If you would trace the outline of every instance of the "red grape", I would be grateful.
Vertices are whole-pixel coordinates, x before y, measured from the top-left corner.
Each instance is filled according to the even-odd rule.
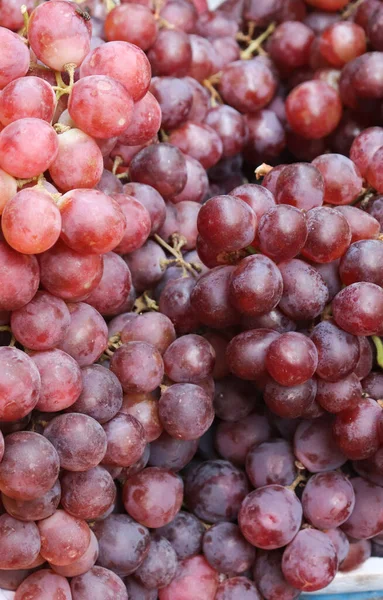
[[[3,50],[0,61],[0,89],[4,88],[12,81],[20,77],[23,77],[28,72],[30,61],[30,54],[28,48],[20,36],[4,27],[0,27],[0,44]],[[2,16],[6,7],[2,6]]]
[[[38,401],[41,388],[41,380],[39,372],[35,364],[27,354],[13,347],[0,347],[0,360],[3,368],[0,377],[0,419],[3,421],[13,421],[19,419],[29,414],[36,405]]]
[[[146,443],[145,430],[139,421],[133,416],[119,412],[103,426],[106,435],[107,443],[106,453],[103,458],[103,464],[127,467],[133,465],[140,459],[144,452]]]
[[[72,600],[88,600],[91,596],[93,600],[128,600],[128,596],[125,585],[121,578],[112,571],[99,566],[95,566],[85,573],[79,576],[74,577],[71,581]]]
[[[312,473],[331,471],[340,467],[346,462],[347,458],[341,451],[335,442],[331,429],[333,421],[328,415],[309,421],[302,421],[297,427],[294,438],[294,452],[299,461]]]
[[[216,592],[218,584],[218,574],[207,562],[202,556],[198,555],[186,559],[179,563],[177,571],[173,581],[167,586],[159,591],[159,600],[194,600],[198,597],[198,600],[214,600],[216,597]]]
[[[308,139],[316,139],[324,137],[332,132],[336,128],[340,121],[342,114],[342,106],[340,98],[337,92],[325,82],[318,80],[314,80],[302,83],[294,88],[286,100],[286,111],[287,119],[292,129],[298,134]]]
[[[72,304],[68,304],[69,311],[71,315],[71,321],[64,339],[60,344],[60,349],[73,357],[81,367],[93,364],[101,355],[107,346],[108,338],[108,330],[105,322],[99,313],[91,306],[82,302]]]
[[[120,40],[136,45],[143,50],[146,50],[152,46],[156,39],[158,31],[157,23],[152,12],[148,7],[134,3],[123,4],[112,9],[108,14],[104,24],[105,30],[105,35],[108,42]]]
[[[289,386],[303,383],[312,377],[318,365],[318,355],[317,350],[313,342],[301,333],[293,332],[289,332],[283,334],[271,343],[267,351],[266,360],[266,367],[270,375],[281,385]]]
[[[345,288],[335,296],[332,305],[334,319],[338,326],[346,331],[358,336],[377,335],[382,330],[383,316],[383,290],[375,284],[363,281],[351,284]]]
[[[55,107],[55,95],[51,85],[40,77],[29,76],[27,77],[21,77],[12,81],[3,89],[0,99],[0,121],[4,126],[21,118],[32,117],[42,119],[49,123],[53,118]]]
[[[355,503],[355,497],[352,485],[346,476],[336,471],[332,471],[325,473],[319,473],[310,478],[305,487],[302,497],[303,512],[306,519],[315,527],[322,530],[333,529],[340,526],[349,518],[353,511]]]
[[[15,600],[24,600],[29,597],[32,600],[49,600],[56,595],[61,600],[72,600],[71,592],[68,581],[62,576],[48,569],[43,569],[29,575],[21,584],[17,589],[15,596]]]

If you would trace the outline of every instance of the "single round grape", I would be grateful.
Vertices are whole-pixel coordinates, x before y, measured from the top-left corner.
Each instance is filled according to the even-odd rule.
[[[17,589],[15,596],[15,600],[23,600],[28,597],[32,600],[49,600],[55,596],[63,600],[72,600],[71,592],[68,581],[62,576],[48,569],[43,569],[29,575],[21,584]]]
[[[149,312],[142,314],[133,316],[125,325],[121,330],[121,341],[125,343],[133,341],[142,341],[153,344],[161,354],[164,354],[169,346],[174,342],[176,336],[174,328],[169,318],[165,315],[159,312]]]
[[[30,501],[41,497],[53,487],[58,477],[60,463],[58,453],[52,444],[40,434],[27,431],[20,431],[7,435],[4,454],[0,467],[0,490],[6,495],[16,500]]]
[[[323,278],[313,267],[302,261],[297,259],[282,262],[278,265],[282,276],[284,288],[279,307],[287,316],[294,320],[312,319],[319,315],[323,310],[327,302],[329,293]]]
[[[60,348],[74,358],[80,366],[88,366],[97,360],[105,349],[108,341],[108,334],[105,322],[99,313],[91,306],[81,302],[67,305],[71,314],[71,322],[64,339],[60,344]]]
[[[110,41],[92,50],[85,58],[81,65],[80,72],[80,76],[84,77],[92,75],[103,75],[108,76],[120,82],[125,88],[135,103],[143,98],[149,89],[151,74],[150,64],[145,54],[137,45],[129,43],[125,41]]]
[[[185,440],[172,437],[164,430],[161,435],[154,441],[150,445],[150,457],[148,462],[149,466],[162,468],[175,472],[177,472],[184,468],[192,459],[197,452],[199,440]]]
[[[98,285],[90,294],[87,298],[87,303],[92,306],[104,316],[114,315],[120,311],[120,308],[127,300],[132,287],[131,273],[125,261],[113,251],[103,255],[103,274],[101,280]]]
[[[228,461],[220,460],[209,460],[198,465],[187,477],[185,483],[185,502],[189,509],[204,522],[213,523],[221,521],[234,521],[237,517],[243,500],[249,492],[249,484],[244,473]]]
[[[170,584],[174,577],[178,566],[177,556],[175,551],[169,541],[165,538],[156,536],[151,539],[149,551],[147,555],[141,564],[135,572],[135,576],[142,584],[145,588],[152,589],[160,589]]]
[[[245,465],[247,455],[251,448],[257,446],[270,438],[271,432],[270,425],[265,417],[256,413],[254,413],[249,416],[235,422],[222,422],[218,424],[215,435],[215,446],[220,455],[224,458],[239,466]]]
[[[83,574],[72,579],[70,584],[72,595],[72,600],[87,600],[92,596],[92,600],[128,600],[128,596],[125,585],[120,577],[110,570],[99,566],[93,566],[90,570]]]
[[[177,148],[169,144],[154,144],[145,148],[136,154],[130,165],[130,174],[132,181],[153,186],[165,199],[171,197],[181,192],[185,186],[187,178],[186,163],[181,151]]]
[[[66,511],[73,516],[81,519],[90,520],[96,519],[102,515],[113,505],[116,495],[116,489],[112,477],[102,466],[97,466],[84,472],[64,472],[61,478],[62,493],[61,494],[61,505]]]
[[[359,346],[358,339],[354,336],[340,328],[330,320],[324,321],[315,326],[310,336],[316,347],[318,352],[318,359],[317,374],[326,381],[335,382],[350,374],[355,368],[358,362],[359,356]]]
[[[383,144],[383,128],[379,127],[370,127],[365,129],[358,135],[356,137],[351,146],[350,153],[350,159],[353,161],[363,177],[366,177],[371,161],[375,153]]]
[[[328,415],[316,419],[303,421],[297,427],[294,437],[294,452],[299,461],[312,473],[331,471],[338,468],[344,464],[347,459],[336,444],[332,434],[331,427],[334,420]]]
[[[196,123],[189,121],[183,125],[172,131],[169,138],[170,143],[181,150],[184,154],[188,154],[200,162],[205,169],[210,168],[216,164],[222,156],[223,148],[222,141],[217,132],[207,124]]]
[[[309,210],[307,214],[308,237],[302,251],[302,255],[309,259],[319,263],[324,263],[331,262],[341,257],[349,247],[351,242],[351,230],[345,217],[335,209],[324,207],[320,207]]]
[[[0,561],[0,569],[21,569],[28,568],[30,564],[34,562],[38,555],[40,550],[40,537],[38,528],[34,522],[25,522],[18,520],[7,514],[0,515],[0,539],[2,550]]]
[[[255,406],[256,400],[254,393],[254,389],[249,383],[242,381],[230,376],[226,376],[215,382],[214,408],[216,416],[225,421],[234,422],[242,419],[248,416],[253,410]]]
[[[186,184],[181,193],[169,199],[175,204],[177,204],[185,201],[189,201],[201,203],[205,199],[208,189],[209,183],[207,173],[199,161],[186,154],[185,157],[187,172],[187,179]]]
[[[62,468],[71,471],[85,471],[99,464],[103,458],[105,454],[107,446],[107,439],[104,431],[99,423],[89,416],[78,413],[68,413],[57,416],[50,421],[44,430],[44,435],[53,445],[56,449],[60,458],[60,464]]]
[[[336,205],[343,205],[350,204],[360,195],[362,188],[362,179],[358,167],[348,158],[340,154],[333,154],[324,154],[315,158],[312,164],[321,172],[325,183],[324,202]]]
[[[234,269],[229,266],[222,266],[211,270],[201,276],[194,287],[190,297],[191,301],[191,305],[200,322],[208,326],[215,328],[221,328],[231,326],[237,323],[239,319],[238,314],[231,305],[229,299],[230,280]]]
[[[308,338],[301,333],[293,332],[289,332],[283,334],[271,343],[267,351],[266,360],[266,367],[270,375],[281,385],[289,386],[303,383],[312,377],[316,370],[318,363],[318,354],[314,343]]]
[[[349,551],[346,557],[340,566],[340,571],[345,572],[352,571],[362,565],[371,555],[372,548],[370,540],[357,540],[349,544]]]
[[[47,170],[58,154],[58,137],[52,126],[42,119],[34,118],[23,118],[9,124],[0,133],[0,167],[9,174],[17,178],[30,178],[38,176]]]
[[[200,520],[190,513],[181,511],[176,516],[173,521],[163,527],[157,528],[156,533],[165,538],[170,542],[176,553],[179,560],[183,560],[200,553],[202,549],[202,542],[203,536],[206,530]]]
[[[257,488],[273,484],[288,486],[292,484],[296,476],[295,459],[292,447],[288,442],[282,439],[271,439],[251,448],[248,453],[246,459],[246,472],[253,486]]]
[[[233,272],[230,285],[230,299],[235,308],[240,312],[250,316],[256,316],[268,312],[276,307],[282,296],[282,277],[276,265],[267,257],[260,255],[255,255],[244,258],[235,269]]]
[[[137,580],[132,576],[124,579],[124,581],[130,600],[158,600],[157,589],[149,589],[145,587]]]
[[[20,419],[28,414],[36,405],[38,401],[41,388],[41,380],[40,375],[36,366],[28,355],[21,351],[13,347],[6,346],[0,348],[0,361],[2,365],[2,372],[0,376],[0,420],[5,421],[12,421]]]
[[[274,414],[284,418],[310,417],[307,412],[316,400],[317,384],[316,379],[309,379],[301,384],[287,387],[282,385],[273,380],[267,381],[264,390],[264,400],[266,405]]]
[[[294,492],[282,486],[274,484],[259,488],[248,495],[243,501],[238,518],[240,529],[247,540],[256,547],[269,550],[282,547],[291,542],[300,529],[302,518],[302,507]]]
[[[286,137],[284,128],[275,111],[264,109],[252,114],[245,115],[245,123],[247,130],[247,134],[246,141],[243,153],[246,160],[253,164],[258,164],[263,158],[269,162],[274,162],[284,149],[286,145]]]
[[[198,81],[202,82],[213,74],[215,65],[214,64],[214,51],[211,42],[207,39],[201,36],[193,34],[189,34],[189,39],[192,51],[191,64],[189,68],[188,75]]]
[[[181,337],[171,343],[165,352],[164,357],[165,374],[173,381],[177,383],[196,383],[212,374],[215,361],[215,353],[213,348],[207,340],[201,336],[190,334]]]
[[[90,530],[87,524],[84,520],[76,519],[63,510],[57,510],[54,514],[49,517],[38,522],[38,526],[41,538],[41,553],[44,558],[50,562],[59,566],[63,566],[68,565],[77,560],[83,555],[89,546],[90,542]]]
[[[383,285],[383,279],[378,265],[382,259],[383,255],[383,242],[379,240],[361,240],[351,245],[343,257],[339,267],[340,276],[343,284],[348,285],[361,281],[373,283],[382,287]]]
[[[180,510],[183,498],[183,482],[178,476],[164,469],[149,467],[127,480],[124,486],[123,493],[123,501],[126,511],[141,524],[151,528],[161,527],[172,521],[176,514]]]
[[[369,482],[362,478],[357,477],[350,479],[355,493],[355,506],[351,516],[342,526],[342,530],[349,536],[358,540],[371,538],[379,533],[383,531],[383,522],[380,508],[382,500],[382,488]]]
[[[336,128],[340,121],[342,114],[342,106],[340,98],[337,92],[325,82],[318,80],[313,80],[302,83],[294,88],[290,93],[286,100],[286,113],[287,119],[292,129],[298,134],[308,139],[316,139],[324,137],[331,133]]]
[[[320,171],[315,166],[304,163],[296,163],[284,167],[277,175],[275,191],[275,199],[278,204],[285,204],[290,205],[302,210],[308,210],[322,206],[324,199],[324,194],[325,186],[324,179]]]
[[[140,422],[144,429],[146,442],[151,442],[159,438],[163,430],[163,427],[159,417],[159,404],[156,397],[153,393],[144,393],[131,393],[124,395],[123,403],[120,412],[134,417]]]
[[[255,549],[245,540],[240,531],[238,526],[232,523],[224,522],[213,525],[205,534],[203,540],[203,552],[210,565],[219,572],[231,576],[242,573],[250,568],[255,559]]]
[[[356,96],[361,98],[362,101],[366,99],[381,99],[383,91],[382,72],[383,66],[381,52],[368,52],[355,59],[355,69],[351,81]]]
[[[314,39],[314,33],[307,25],[294,20],[288,20],[278,25],[268,43],[268,51],[270,56],[274,63],[282,69],[288,70],[307,65],[309,61],[309,53],[310,47]]]
[[[227,348],[226,357],[229,368],[233,374],[242,379],[251,380],[257,380],[262,379],[267,374],[266,365],[266,355],[271,343],[279,338],[280,334],[275,331],[267,329],[258,329],[243,332],[232,338]]]
[[[270,209],[264,213],[259,223],[258,230],[259,246],[263,254],[269,257],[276,262],[293,258],[299,253],[305,244],[308,233],[308,225],[305,215],[298,209],[289,205],[280,204]]]
[[[216,600],[261,600],[261,597],[254,583],[244,576],[230,578],[220,583],[218,587],[216,596],[215,597]]]
[[[284,577],[281,564],[282,562],[283,551],[276,550],[269,552],[257,552],[257,556],[254,568],[254,579],[257,583],[258,588],[266,600],[296,600],[301,592],[289,584]]]
[[[103,426],[106,435],[107,443],[107,447],[106,452],[102,460],[103,464],[128,467],[134,464],[142,455],[145,449],[146,441],[144,428],[136,418],[119,412],[109,421]]]
[[[105,21],[105,35],[108,42],[120,40],[134,44],[143,50],[146,50],[152,46],[156,39],[158,31],[158,27],[153,13],[148,7],[134,3],[132,4],[117,6],[109,12]]]
[[[50,565],[54,571],[56,573],[64,577],[73,577],[84,574],[94,566],[99,554],[99,548],[98,541],[93,531],[90,530],[91,540],[87,550],[85,552],[79,559],[69,565],[62,566],[54,565]]]
[[[214,419],[214,409],[210,398],[206,392],[198,385],[187,383],[171,385],[161,396],[159,403],[159,417],[164,428],[172,437],[187,440],[191,440],[199,438],[208,430]]]
[[[349,375],[335,382],[331,382],[318,378],[317,381],[317,388],[316,401],[327,411],[333,413],[338,413],[344,410],[353,409],[359,404],[362,396],[362,387],[356,373],[350,373]]]
[[[183,0],[179,1],[171,0],[161,7],[160,16],[169,23],[175,26],[176,29],[190,33],[194,30],[198,17],[196,7]]]
[[[342,451],[348,458],[355,460],[360,460],[365,459],[373,455],[379,449],[379,439],[377,425],[382,411],[380,406],[373,400],[369,398],[364,398],[359,401],[358,405],[353,408],[347,408],[337,415],[333,427],[333,433],[335,440]]]
[[[102,254],[113,250],[122,240],[126,226],[126,220],[123,212],[118,203],[98,190],[82,189],[77,189],[66,193],[60,200],[60,208],[62,219],[61,239],[71,248],[76,251],[82,253]],[[97,205],[97,211],[92,209]]]
[[[295,538],[287,547],[283,555],[282,564],[282,571],[289,584],[301,590],[308,591],[316,591],[325,587],[334,579],[338,565],[337,557],[335,548],[331,541],[323,532],[312,529],[306,529],[299,532]]]
[[[193,97],[192,90],[185,80],[175,77],[156,77],[152,79],[151,90],[160,105],[162,117],[161,123],[163,128],[167,130],[171,130],[181,125],[188,116],[192,106]]]
[[[0,27],[0,43],[3,50],[1,58],[0,67],[1,74],[0,77],[0,89],[4,88],[11,82],[16,79],[25,76],[29,68],[30,58],[30,52],[20,36],[4,27]],[[5,8],[6,7],[2,7],[2,15]]]
[[[340,529],[336,528],[337,529],[329,529],[324,532],[329,538],[333,544],[337,553],[338,561],[339,565],[341,564],[348,554],[350,547],[350,543],[347,537],[344,532]]]
[[[12,122],[21,118],[30,117],[38,118],[47,121],[48,123],[52,120],[55,108],[55,95],[51,85],[40,77],[29,76],[27,77],[21,77],[9,83],[3,90],[0,99],[0,122],[5,126]]]
[[[153,288],[158,281],[162,278],[164,270],[162,261],[166,260],[166,256],[164,250],[156,243],[149,238],[146,243],[140,248],[124,256],[124,258],[131,272],[133,285],[137,292],[141,292]]]
[[[337,210],[343,214],[347,221],[350,227],[352,236],[351,242],[352,244],[361,240],[366,240],[378,237],[380,230],[380,225],[378,220],[377,220],[366,212],[359,209],[353,206],[338,206]]]
[[[207,562],[203,557],[198,555],[193,557],[188,558],[179,563],[175,577],[169,585],[159,591],[159,600],[195,600],[196,597],[200,600],[214,600],[216,596],[216,592],[218,584],[218,574]]]
[[[223,147],[222,156],[226,157],[235,155],[242,151],[246,140],[246,125],[242,115],[238,111],[231,107],[226,105],[220,105],[210,110],[204,122],[216,132],[221,139]]]
[[[348,62],[361,55],[366,52],[366,34],[361,26],[351,22],[343,21],[339,21],[326,29],[321,35],[319,45],[321,55],[332,65],[337,67],[341,67]]]
[[[134,341],[122,345],[114,354],[111,360],[111,370],[118,378],[125,392],[149,392],[154,390],[161,383],[164,371],[163,361],[161,355],[153,345],[146,342]]]
[[[190,295],[196,283],[193,277],[177,277],[176,279],[168,281],[161,293],[159,301],[160,311],[169,317],[173,323],[178,333],[188,333],[195,330],[199,322],[197,315],[191,305]]]
[[[148,554],[150,543],[150,537],[147,529],[137,523],[127,515],[119,514],[112,514],[105,519],[96,522],[93,529],[99,543],[99,549],[98,564],[106,568],[119,572],[121,576],[129,575],[134,572],[143,561]]]
[[[181,77],[188,74],[191,65],[192,57],[192,50],[189,36],[184,32],[177,29],[164,29],[160,30],[154,43],[147,54],[152,67],[153,74],[164,76],[172,76]],[[172,5],[176,6],[179,4],[172,1]],[[167,5],[163,6],[166,10]]]
[[[224,67],[219,86],[219,91],[226,103],[242,113],[255,112],[268,104],[275,94],[277,85],[276,79],[274,74],[267,64],[260,57],[247,61],[236,61]]]
[[[120,143],[126,144],[132,146],[147,143],[156,135],[160,128],[161,124],[161,108],[155,97],[148,91],[143,98],[134,104],[131,123],[119,137]]]
[[[39,256],[39,261],[41,273],[41,282],[43,287],[52,294],[68,301],[78,301],[86,299],[89,294],[95,289],[101,280],[103,272],[103,262],[102,257],[96,254],[85,254],[76,252],[67,246],[59,239],[54,247]]]
[[[33,500],[20,500],[14,499],[3,494],[1,496],[1,500],[7,513],[12,516],[12,517],[21,521],[37,521],[51,516],[56,510],[60,502],[61,494],[61,488],[59,480],[57,480],[51,489],[41,496]]]
[[[334,319],[339,327],[355,335],[378,335],[382,328],[383,316],[383,290],[375,284],[363,281],[351,284],[338,293],[334,299],[332,304]]]
[[[322,530],[333,529],[343,524],[351,516],[355,503],[355,497],[352,485],[345,475],[336,471],[332,471],[325,473],[319,473],[310,478],[305,487],[303,492],[302,499],[303,512],[306,519],[315,527]]]

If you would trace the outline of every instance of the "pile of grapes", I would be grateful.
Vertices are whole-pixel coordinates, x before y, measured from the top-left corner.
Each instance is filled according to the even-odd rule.
[[[371,0],[228,0],[213,13],[199,0],[139,0],[117,4],[115,0],[0,1],[0,588],[15,591],[15,600],[293,600],[329,585],[338,571],[351,571],[372,555],[383,556],[383,197],[383,2]]]

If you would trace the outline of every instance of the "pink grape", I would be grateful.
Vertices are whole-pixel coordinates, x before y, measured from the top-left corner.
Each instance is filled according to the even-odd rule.
[[[14,518],[7,514],[0,515],[0,540],[2,548],[2,554],[0,560],[0,565],[1,569],[19,569],[28,568],[30,564],[34,562],[38,555],[40,550],[40,536],[35,522],[24,522]]]
[[[31,354],[31,358],[37,367],[40,374],[41,382],[41,387],[39,397],[36,408],[44,412],[57,412],[69,407],[76,401],[80,394],[82,387],[81,372],[78,363],[68,354],[56,348],[51,350],[43,352],[35,352]]]
[[[152,46],[157,36],[158,27],[152,11],[147,7],[134,3],[132,4],[117,6],[109,12],[105,21],[105,36],[108,41],[122,40],[136,45],[143,50],[146,50]]]
[[[23,521],[37,521],[51,516],[55,511],[60,503],[61,493],[61,486],[59,480],[57,480],[52,488],[40,497],[33,500],[20,500],[14,499],[2,494],[1,499],[3,504],[6,509],[7,513],[16,519]]]
[[[151,392],[161,383],[164,371],[164,367],[162,358],[159,352],[153,345],[146,342],[137,341],[133,341],[122,345],[114,354],[111,360],[111,371],[118,377],[125,392]]]
[[[24,43],[20,36],[4,27],[0,27],[0,44],[2,48],[2,53],[0,61],[0,89],[4,88],[12,81],[25,75],[29,69],[30,55],[27,47]],[[2,14],[4,9],[2,6]]]
[[[138,249],[145,243],[151,232],[151,221],[150,214],[146,207],[137,199],[127,194],[118,193],[110,195],[119,205],[125,216],[126,220],[129,224],[126,228],[122,239],[114,251],[120,254],[125,254]]]
[[[64,566],[69,565],[79,559],[86,551],[90,543],[90,530],[87,524],[84,520],[77,519],[60,509],[49,517],[38,522],[38,526],[41,538],[41,553],[44,558],[50,562],[59,566]]]
[[[108,471],[99,465],[84,472],[65,472],[61,478],[62,493],[61,494],[61,504],[68,513],[75,517],[87,520],[91,520],[96,519],[105,513],[114,503],[116,496],[116,488],[112,478]]]
[[[131,123],[119,137],[120,143],[132,146],[146,143],[150,141],[159,131],[161,124],[161,109],[159,104],[155,97],[148,91],[143,98],[134,104]]]
[[[218,585],[218,572],[210,566],[203,556],[199,555],[183,560],[179,565],[173,581],[167,586],[159,591],[159,600],[193,600],[197,598],[200,600],[214,600],[216,597],[216,593]]]
[[[124,414],[133,416],[140,422],[144,429],[146,442],[151,442],[159,438],[163,430],[163,427],[159,417],[159,412],[158,401],[153,393],[131,393],[124,396],[123,404],[120,410]]]
[[[15,600],[23,600],[28,597],[32,600],[49,600],[55,596],[59,597],[63,600],[72,600],[71,592],[68,581],[62,576],[48,569],[43,569],[29,575],[21,584],[17,589],[15,596]]]
[[[107,445],[105,454],[102,461],[106,465],[111,465],[129,467],[133,465],[140,459],[144,452],[146,443],[145,431],[138,419],[131,415],[119,412],[109,421],[102,426],[106,435]]]
[[[38,401],[41,387],[41,379],[37,368],[29,356],[23,352],[13,347],[0,347],[0,355],[3,368],[0,378],[0,419],[3,421],[12,421],[20,419],[28,414],[36,405]]]
[[[119,312],[120,306],[127,300],[132,286],[131,275],[128,267],[125,261],[113,251],[103,255],[103,275],[98,285],[90,294],[87,298],[87,303],[94,307],[103,315],[113,315]]]
[[[91,540],[87,550],[85,552],[79,559],[69,565],[64,566],[50,565],[54,572],[63,577],[75,577],[83,574],[90,570],[94,566],[99,554],[99,547],[97,539],[93,531],[90,531]]]
[[[51,85],[40,77],[30,76],[28,77],[21,77],[12,81],[4,88],[0,97],[0,122],[5,126],[12,122],[22,118],[29,117],[38,118],[50,122],[53,118],[55,107],[55,95]]]
[[[116,376],[108,369],[103,366],[95,364],[83,368],[80,373],[81,383],[81,392],[76,401],[72,406],[71,411],[86,414],[102,424],[112,419],[119,411],[122,405],[123,395],[122,388]]]
[[[77,361],[80,366],[87,366],[98,360],[108,343],[108,334],[107,327],[104,320],[98,312],[91,305],[80,302],[73,304],[69,304],[68,308],[71,315],[71,322],[67,331],[64,339],[60,344],[60,349],[72,356]]]

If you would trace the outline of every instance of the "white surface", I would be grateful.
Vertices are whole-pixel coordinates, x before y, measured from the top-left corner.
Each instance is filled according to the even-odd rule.
[[[378,591],[383,590],[383,558],[374,557],[369,559],[359,568],[353,571],[346,573],[339,572],[332,583],[328,587],[313,594],[314,595],[339,594],[344,593]],[[311,594],[306,594],[306,598],[310,598]]]

